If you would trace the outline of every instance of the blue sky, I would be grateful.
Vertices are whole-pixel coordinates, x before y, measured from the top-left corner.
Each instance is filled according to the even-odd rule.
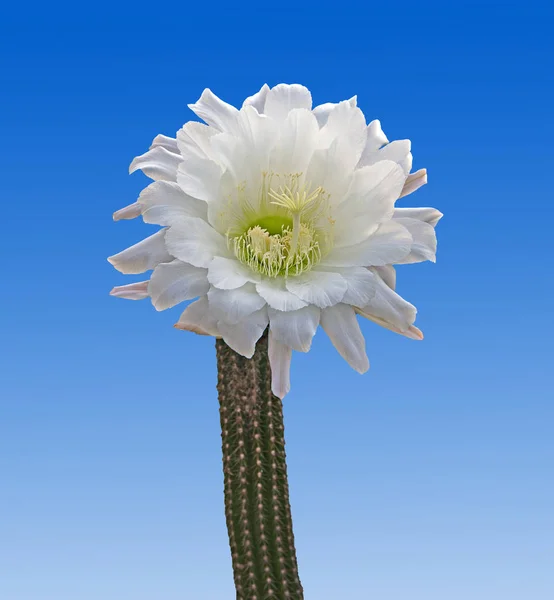
[[[550,600],[554,595],[554,523],[552,351],[553,322],[552,237],[553,48],[547,7],[536,3],[371,3],[301,6],[285,2],[274,5],[100,4],[76,6],[14,4],[3,14],[0,34],[2,215],[3,292],[0,298],[3,344],[0,416],[0,598],[7,600],[223,600],[234,596],[224,517],[213,340],[173,330],[179,309],[158,313],[146,302],[127,302],[107,296],[112,286],[132,281],[111,268],[105,258],[153,231],[141,222],[112,223],[111,212],[133,201],[147,181],[143,174],[127,175],[128,162],[146,149],[157,132],[171,135],[194,115],[186,107],[207,87],[234,105],[266,83],[299,82],[311,88],[316,103],[346,99],[355,94],[368,119],[379,118],[389,139],[412,139],[415,168],[427,167],[430,183],[400,205],[438,207],[445,215],[438,228],[438,262],[399,268],[398,290],[419,308],[418,324],[427,336],[422,343],[404,339],[369,323],[362,324],[372,368],[362,377],[349,368],[320,331],[309,355],[294,355],[291,393],[284,401],[293,513],[301,575],[307,600]]]

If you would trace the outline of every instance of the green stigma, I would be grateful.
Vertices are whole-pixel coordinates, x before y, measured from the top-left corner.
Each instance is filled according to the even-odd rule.
[[[270,236],[283,234],[282,233],[284,229],[291,229],[292,231],[293,223],[292,218],[289,218],[281,216],[266,216],[257,220],[249,226],[249,230],[257,226],[266,231]]]

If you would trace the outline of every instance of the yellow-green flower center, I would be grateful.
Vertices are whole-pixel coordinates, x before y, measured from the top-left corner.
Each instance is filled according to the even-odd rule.
[[[316,232],[307,225],[301,224],[297,233],[289,227],[283,227],[280,234],[271,234],[268,230],[257,225],[250,228],[243,234],[234,238],[234,251],[238,259],[256,272],[272,277],[292,275],[298,275],[308,270],[321,259],[321,251]]]
[[[271,277],[298,275],[310,269],[321,260],[323,249],[328,243],[328,237],[318,224],[326,210],[328,202],[328,196],[320,186],[312,190],[310,184],[299,184],[301,174],[285,176],[286,185],[272,185],[275,175],[265,176],[260,196],[259,211],[255,210],[246,198],[242,199],[243,214],[245,218],[243,229],[229,236],[236,258],[256,272]]]

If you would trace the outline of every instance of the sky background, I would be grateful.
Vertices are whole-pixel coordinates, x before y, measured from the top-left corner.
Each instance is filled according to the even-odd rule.
[[[118,274],[105,259],[154,231],[140,221],[113,223],[111,212],[134,201],[148,181],[141,173],[127,176],[128,165],[160,132],[170,136],[194,116],[187,107],[207,87],[235,106],[265,83],[298,82],[310,87],[316,104],[354,96],[369,120],[379,118],[389,139],[412,139],[415,169],[427,167],[430,183],[398,205],[438,207],[445,215],[438,227],[438,262],[399,268],[398,291],[417,306],[424,342],[405,339],[368,322],[362,323],[372,368],[362,377],[349,368],[320,330],[309,354],[293,357],[292,391],[284,403],[291,495],[300,572],[307,600],[551,600],[554,596],[554,452],[552,218],[554,59],[549,8],[535,3],[348,3],[299,5],[284,3],[170,3],[10,4],[0,23],[0,157],[2,209],[0,323],[2,334],[0,425],[0,599],[7,600],[225,600],[235,597],[224,517],[214,340],[173,330],[180,308],[158,314],[148,302],[128,302],[108,296],[111,287],[143,278]]]

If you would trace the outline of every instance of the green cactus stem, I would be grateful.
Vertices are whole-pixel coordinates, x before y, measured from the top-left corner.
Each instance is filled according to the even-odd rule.
[[[222,435],[225,511],[231,551],[237,600],[303,600],[303,590],[299,579],[293,532],[287,476],[282,401],[271,393],[271,377],[268,353],[267,331],[258,342],[254,356],[250,359],[245,358],[228,347],[223,340],[216,340],[218,375],[218,389]]]

